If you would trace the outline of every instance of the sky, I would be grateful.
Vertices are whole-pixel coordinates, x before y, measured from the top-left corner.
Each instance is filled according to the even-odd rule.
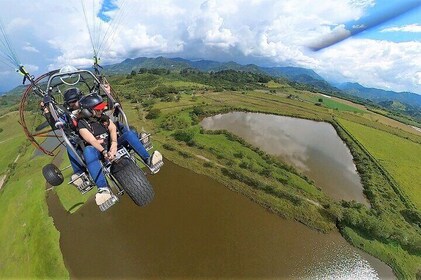
[[[193,60],[206,59],[223,62],[234,61],[243,64],[253,63],[262,66],[294,66],[312,69],[330,82],[357,82],[365,86],[401,92],[408,91],[421,94],[421,0],[214,0],[68,0],[64,1],[44,0],[0,0],[0,19],[1,23],[0,46],[0,92],[9,90],[22,83],[22,77],[15,70],[19,64],[24,65],[26,70],[36,77],[48,71],[68,65],[79,67],[89,67],[93,62],[92,57],[96,54],[103,65],[121,62],[126,58],[147,57],[180,57]],[[312,51],[310,47],[319,42],[325,42],[334,34],[348,35],[356,33],[352,37],[318,51]],[[359,33],[354,31],[387,18],[390,20]],[[399,16],[395,15],[408,7],[419,6]],[[16,55],[11,60],[6,56],[12,53]]]

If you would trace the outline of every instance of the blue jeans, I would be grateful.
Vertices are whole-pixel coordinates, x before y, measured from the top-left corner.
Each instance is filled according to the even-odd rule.
[[[142,160],[146,162],[147,160],[150,156],[140,141],[137,134],[131,130],[127,130],[125,129],[122,131],[124,131],[122,135],[118,138],[118,145],[129,146],[142,158]]]
[[[76,156],[72,150],[68,147],[66,145],[67,152],[72,168],[74,172],[74,174],[80,174],[84,172],[84,167],[78,161]]]
[[[102,170],[102,165],[100,161],[102,155],[101,154],[95,147],[91,146],[86,146],[83,151],[84,156],[87,167],[90,174],[98,188],[103,188],[108,187],[108,184],[104,174]]]
[[[102,155],[97,149],[92,146],[86,146],[83,151],[84,156],[87,167],[89,172],[91,176],[95,182],[98,188],[103,188],[108,186],[105,176],[102,170],[102,165],[100,161]],[[130,130],[128,131],[126,130],[118,139],[118,145],[129,146],[134,149],[137,154],[145,161],[149,158],[149,154],[143,146],[140,141],[137,134]]]

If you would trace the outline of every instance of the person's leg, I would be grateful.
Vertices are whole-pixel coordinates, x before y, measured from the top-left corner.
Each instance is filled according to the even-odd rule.
[[[68,156],[71,164],[71,166],[74,172],[74,174],[78,174],[78,175],[84,172],[84,167],[78,161],[76,156],[72,150],[68,147],[66,147]]]
[[[124,133],[120,136],[118,140],[118,144],[121,145],[125,146],[127,144],[132,147],[139,156],[146,162],[150,156],[149,154],[140,141],[137,134],[130,130]]]
[[[91,176],[94,180],[98,188],[99,189],[104,188],[108,188],[108,184],[106,180],[105,176],[102,170],[102,166],[100,160],[100,152],[92,146],[86,146],[83,152],[88,170]]]

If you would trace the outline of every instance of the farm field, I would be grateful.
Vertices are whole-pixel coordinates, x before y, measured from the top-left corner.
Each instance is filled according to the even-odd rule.
[[[419,254],[420,231],[417,218],[421,204],[419,191],[413,181],[419,181],[421,174],[411,166],[420,165],[421,137],[408,131],[372,120],[375,114],[349,104],[343,105],[340,100],[329,101],[329,106],[315,105],[308,92],[295,90],[287,85],[271,82],[269,88],[277,90],[275,94],[259,84],[261,88],[253,89],[217,91],[203,88],[201,83],[191,81],[173,82],[177,77],[155,75],[153,84],[142,74],[132,78],[110,77],[110,81],[121,96],[123,107],[132,125],[138,129],[153,132],[154,146],[163,152],[165,158],[194,171],[214,178],[234,191],[238,192],[285,218],[296,220],[318,231],[327,232],[338,229],[351,243],[389,264],[400,278],[415,278],[421,265]],[[232,111],[247,111],[302,118],[330,123],[349,147],[362,179],[365,193],[371,204],[371,209],[358,204],[334,201],[323,193],[309,180],[293,168],[268,155],[228,132],[207,132],[200,129],[199,121],[204,117]],[[13,126],[14,117],[2,117],[0,121],[0,138],[17,137],[21,142],[13,141],[12,149],[2,149],[0,166],[5,172],[12,161],[21,154],[0,194],[0,266],[5,263],[1,260],[14,261],[26,258],[27,270],[20,270],[11,264],[7,271],[1,270],[0,276],[27,277],[68,277],[58,245],[58,233],[51,222],[45,200],[45,183],[39,168],[52,159],[47,157],[31,159],[33,148],[26,143],[18,125]],[[73,212],[90,197],[84,197],[63,185],[55,189],[67,211]],[[33,233],[29,238],[27,232],[17,235],[17,243],[10,244],[2,241],[11,233],[10,228],[24,228],[30,224]],[[416,207],[408,208],[387,178],[383,174],[379,166],[387,171],[396,182],[397,186]],[[167,89],[183,91],[155,96],[147,91],[152,92],[164,84]],[[32,240],[41,253],[35,252],[35,248],[23,249],[28,239]],[[15,205],[19,205],[20,212],[9,211]],[[47,247],[53,248],[48,254],[43,251]],[[69,163],[64,160],[61,166],[65,166]],[[142,93],[137,90],[141,84]],[[15,245],[18,249],[12,253]],[[9,254],[15,256],[9,260]]]
[[[358,140],[380,163],[392,176],[397,182],[403,191],[416,206],[419,209],[421,209],[421,188],[413,182],[421,182],[421,170],[416,166],[421,166],[421,145],[400,137],[359,124],[340,119],[340,121],[348,131],[352,133]]]

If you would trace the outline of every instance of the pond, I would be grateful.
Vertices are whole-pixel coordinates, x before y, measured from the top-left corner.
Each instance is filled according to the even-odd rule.
[[[363,188],[349,149],[339,137],[332,125],[327,123],[295,118],[257,113],[231,112],[206,118],[201,121],[202,127],[208,130],[226,130],[242,138],[249,143],[293,166],[309,178],[330,197],[339,200],[343,199],[349,201],[354,200],[368,206],[369,204],[363,193]]]

